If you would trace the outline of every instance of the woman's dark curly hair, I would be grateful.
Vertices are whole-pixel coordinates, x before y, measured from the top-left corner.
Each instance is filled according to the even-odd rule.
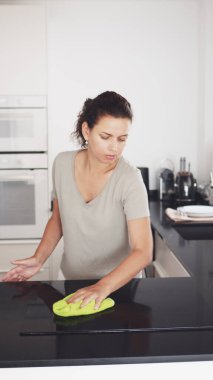
[[[127,118],[132,122],[133,115],[130,103],[123,97],[117,93],[112,91],[107,91],[98,95],[96,98],[92,99],[88,98],[85,102],[82,109],[78,115],[78,118],[76,123],[74,132],[71,134],[80,144],[82,148],[87,148],[86,141],[82,133],[82,126],[83,122],[87,122],[89,128],[92,129],[97,123],[101,117],[109,115],[114,117],[121,118]]]

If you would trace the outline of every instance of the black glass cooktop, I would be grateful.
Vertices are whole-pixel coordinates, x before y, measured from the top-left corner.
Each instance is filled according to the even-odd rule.
[[[213,309],[210,303],[205,301],[199,289],[199,283],[192,278],[171,279],[136,279],[110,295],[115,301],[115,307],[99,313],[86,316],[63,318],[55,316],[52,311],[53,303],[82,287],[93,283],[96,281],[70,281],[11,283],[0,283],[1,300],[0,305],[0,366],[5,366],[60,365],[82,365],[82,361],[87,364],[97,364],[112,363],[114,359],[118,362],[131,362],[131,360],[146,360],[146,357],[161,358],[178,356],[182,358],[182,354],[195,354],[212,352],[213,326]]]
[[[169,279],[148,279],[140,280],[136,279],[110,296],[115,300],[115,306],[102,312],[86,316],[70,317],[65,318],[54,315],[52,311],[52,304],[58,300],[84,286],[95,282],[93,281],[73,281],[41,283],[37,282],[33,282],[10,284],[1,284],[0,324],[0,331],[2,328],[4,319],[9,319],[20,336],[41,336],[71,334],[85,334],[114,332],[155,331],[205,329],[213,328],[213,313],[205,313],[204,300],[197,289],[193,279],[173,279],[172,283]]]

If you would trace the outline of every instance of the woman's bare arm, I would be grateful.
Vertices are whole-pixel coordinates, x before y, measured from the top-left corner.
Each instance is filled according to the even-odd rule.
[[[87,304],[93,299],[95,300],[95,308],[99,308],[101,303],[108,295],[126,284],[139,272],[151,262],[153,246],[152,235],[149,217],[142,218],[128,221],[128,228],[131,251],[130,253],[116,268],[93,285],[80,289],[67,301],[70,302],[77,302],[82,300],[81,307],[85,306]]]
[[[41,241],[35,252],[34,256],[43,266],[43,264],[51,254],[61,238],[63,234],[62,233],[62,229],[60,216],[58,203],[57,199],[53,199],[53,212],[47,224]]]
[[[14,260],[10,262],[16,266],[4,275],[2,279],[3,282],[12,281],[25,281],[33,276],[38,273],[44,263],[51,254],[62,236],[62,232],[61,221],[59,212],[58,203],[56,199],[54,199],[53,206],[53,212],[47,224],[42,238],[40,243],[37,248],[33,256],[25,259]]]
[[[111,272],[100,280],[100,283],[106,283],[110,288],[111,292],[116,290],[131,280],[134,276],[148,265],[152,261],[153,249],[153,242],[151,228],[150,224],[150,220],[147,216],[146,218],[142,218],[128,221],[128,230],[131,249],[129,256],[125,259]]]

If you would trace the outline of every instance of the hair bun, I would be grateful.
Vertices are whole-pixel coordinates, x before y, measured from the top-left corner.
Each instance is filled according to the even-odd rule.
[[[89,108],[90,108],[93,101],[93,99],[89,98],[88,97],[84,103],[83,110],[85,112],[87,112]]]

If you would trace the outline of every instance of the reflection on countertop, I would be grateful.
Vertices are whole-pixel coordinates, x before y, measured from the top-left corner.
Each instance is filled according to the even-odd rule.
[[[103,312],[83,317],[60,318],[53,315],[52,308],[53,303],[82,287],[95,282],[97,280],[71,281],[62,281],[14,283],[0,283],[1,300],[0,305],[0,367],[56,366],[65,365],[107,364],[205,360],[213,360],[213,303],[213,244],[212,240],[186,240],[177,231],[165,215],[162,205],[158,202],[150,202],[152,226],[163,238],[168,246],[191,274],[191,277],[177,278],[152,278],[134,279],[111,295],[115,302],[115,306]]]

